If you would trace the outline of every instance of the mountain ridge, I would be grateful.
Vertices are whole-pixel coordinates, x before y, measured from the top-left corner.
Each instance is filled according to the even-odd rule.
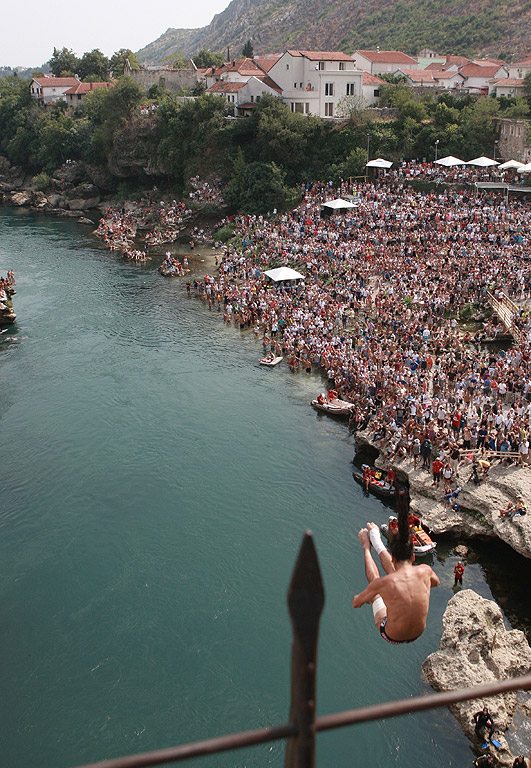
[[[160,37],[136,53],[140,61],[154,65],[179,52],[191,57],[203,48],[226,54],[229,48],[230,57],[239,56],[246,41],[251,39],[255,54],[279,52],[289,48],[305,50],[339,50],[349,53],[356,49],[398,49],[413,55],[425,46],[444,54],[451,53],[472,56],[495,56],[502,59],[512,53],[518,58],[531,50],[531,0],[479,0],[474,4],[469,0],[330,0],[323,6],[321,0],[232,0],[225,10],[215,15],[208,26],[194,29],[180,29],[169,27]]]

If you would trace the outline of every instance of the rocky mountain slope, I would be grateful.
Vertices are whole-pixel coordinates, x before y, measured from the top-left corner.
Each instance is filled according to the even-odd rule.
[[[256,55],[290,48],[313,50],[342,50],[349,53],[356,49],[400,49],[412,54],[426,46],[443,53],[497,56],[512,53],[519,57],[531,50],[531,2],[527,0],[480,0],[472,5],[471,0],[329,0],[325,4],[319,0],[232,0],[226,9],[214,17],[208,26],[197,29],[169,29],[155,41],[138,52],[139,62],[160,63],[167,57],[180,51],[191,56],[202,48],[225,53],[230,48],[230,56],[238,56],[245,42],[251,38]]]

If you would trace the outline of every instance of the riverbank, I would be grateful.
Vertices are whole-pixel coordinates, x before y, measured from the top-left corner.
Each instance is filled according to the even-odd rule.
[[[471,480],[472,466],[468,461],[459,465],[459,473],[452,485],[452,489],[460,488],[458,499],[459,510],[444,502],[444,493],[442,480],[439,488],[434,487],[430,460],[430,471],[422,468],[422,460],[414,469],[414,460],[410,456],[397,463],[389,462],[380,454],[380,445],[373,438],[371,429],[356,433],[356,440],[360,448],[370,448],[378,457],[375,461],[376,466],[386,470],[392,467],[398,474],[407,478],[410,490],[412,510],[434,534],[449,534],[466,539],[478,537],[485,539],[499,539],[526,558],[531,558],[531,521],[529,515],[506,518],[498,516],[501,510],[516,502],[518,494],[527,499],[531,498],[531,467],[518,465],[504,466],[498,463],[492,465],[488,472],[487,481],[478,485]]]

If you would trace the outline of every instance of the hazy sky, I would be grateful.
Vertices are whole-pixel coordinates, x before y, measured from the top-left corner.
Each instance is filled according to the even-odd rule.
[[[220,12],[228,6],[230,0],[196,0],[191,2],[184,0],[91,0],[86,6],[71,0],[10,0],[2,10],[2,22],[0,26],[0,66],[14,66],[37,67],[52,57],[54,46],[71,48],[78,56],[97,47],[108,56],[120,48],[140,49],[157,38],[170,27],[179,28],[193,28],[207,25],[215,14]]]

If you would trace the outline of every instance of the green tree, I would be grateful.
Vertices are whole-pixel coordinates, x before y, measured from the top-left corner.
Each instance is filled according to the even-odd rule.
[[[109,60],[98,48],[91,51],[84,53],[79,63],[78,74],[83,81],[107,81],[109,70]]]
[[[130,65],[133,70],[139,69],[140,67],[135,53],[129,49],[121,48],[113,54],[109,62],[109,70],[112,71],[114,77],[123,76],[126,60],[128,60]]]
[[[56,77],[68,75],[72,76],[79,72],[79,66],[80,60],[72,50],[64,47],[60,50],[54,47],[53,55],[50,60],[49,64],[52,74]]]
[[[193,56],[193,60],[197,68],[220,67],[224,64],[224,56],[221,54],[212,52],[207,49],[201,49],[197,54]]]
[[[274,209],[284,210],[292,198],[293,194],[285,184],[285,173],[274,163],[253,162],[243,168],[238,185],[229,184],[227,191],[227,198],[236,208],[244,213],[272,213]]]
[[[244,57],[253,58],[254,54],[254,51],[252,43],[250,39],[244,44],[242,51],[242,56]]]
[[[166,57],[164,61],[167,65],[176,69],[184,69],[188,68],[188,59],[181,50],[170,56]]]

